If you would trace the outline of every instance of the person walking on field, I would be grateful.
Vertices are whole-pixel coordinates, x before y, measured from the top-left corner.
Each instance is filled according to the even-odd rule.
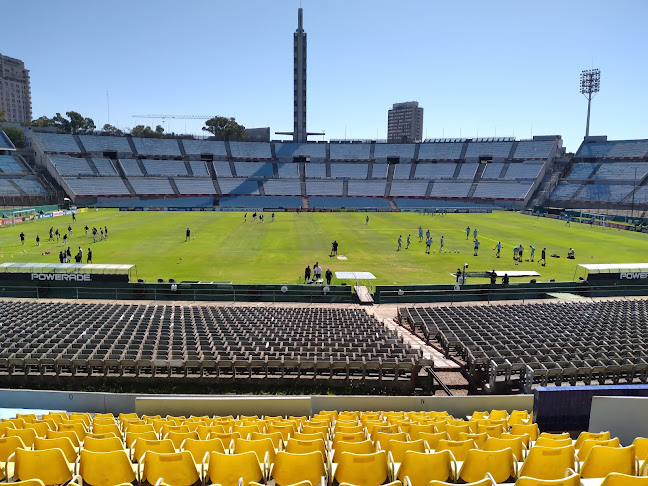
[[[311,277],[311,269],[309,265],[308,264],[304,272],[304,280],[306,284],[310,279]]]
[[[470,226],[467,226],[466,231],[466,241],[469,238],[470,234]]]
[[[186,231],[186,235],[185,242],[190,240],[190,236],[191,232],[190,233],[190,228],[187,228]]]
[[[410,245],[411,240],[410,235],[411,234],[408,234],[407,239],[407,244],[406,249],[408,249]]]
[[[325,274],[327,285],[330,285],[331,283],[332,277],[332,273],[330,269],[327,269],[326,273]]]
[[[477,238],[474,242],[474,256],[478,256],[478,252],[480,244],[480,242]]]
[[[544,247],[541,252],[541,257],[538,261],[538,263],[543,262],[542,265],[542,266],[546,266],[546,247]]]
[[[398,242],[398,246],[397,251],[400,251],[402,246],[402,235],[399,235]]]

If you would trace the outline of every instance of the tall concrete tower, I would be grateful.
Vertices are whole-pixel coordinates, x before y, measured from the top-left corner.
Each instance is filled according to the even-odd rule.
[[[298,27],[294,34],[294,122],[293,141],[302,143],[307,141],[306,117],[306,80],[307,58],[307,36],[303,28],[303,8],[298,8]]]

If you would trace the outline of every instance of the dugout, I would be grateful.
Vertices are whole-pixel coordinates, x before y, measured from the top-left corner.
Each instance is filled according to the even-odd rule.
[[[621,284],[625,285],[632,284],[642,284],[644,285],[648,283],[648,263],[613,263],[609,264],[578,264],[576,272],[576,277],[591,283],[599,283],[613,285]]]

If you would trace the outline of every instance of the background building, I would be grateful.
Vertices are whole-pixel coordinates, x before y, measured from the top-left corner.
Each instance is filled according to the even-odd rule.
[[[6,112],[5,116],[8,122],[15,122],[19,123],[32,121],[32,116],[30,82],[29,70],[25,69],[23,61],[0,54],[0,109]]]
[[[408,143],[417,142],[422,141],[423,125],[423,108],[419,108],[418,102],[412,102],[396,103],[388,113],[388,142]]]
[[[306,120],[306,74],[307,52],[307,36],[303,28],[303,8],[298,8],[298,28],[294,35],[294,130],[293,141],[302,143],[307,141]]]

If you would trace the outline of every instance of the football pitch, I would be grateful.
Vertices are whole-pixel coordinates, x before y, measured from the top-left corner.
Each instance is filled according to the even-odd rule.
[[[92,248],[94,263],[135,264],[139,277],[147,281],[173,278],[177,281],[208,281],[242,283],[301,283],[306,266],[318,262],[325,272],[370,272],[377,277],[373,284],[448,284],[454,282],[453,273],[467,263],[471,272],[489,271],[534,270],[540,273],[539,282],[573,280],[578,263],[640,263],[648,261],[646,247],[648,235],[575,223],[568,226],[562,221],[507,212],[431,215],[415,213],[374,213],[352,212],[326,213],[276,213],[274,223],[270,213],[264,213],[264,222],[253,221],[251,212],[244,223],[244,212],[122,212],[102,208],[78,214],[76,223],[68,216],[38,220],[0,229],[0,262],[59,262],[58,254],[63,248],[62,241],[48,241],[51,225],[65,235],[68,225],[73,226],[73,235],[68,241],[73,257],[82,246],[85,262],[88,248]],[[535,262],[513,262],[513,246],[524,245],[524,260],[530,258],[530,246],[536,247]],[[108,227],[109,239],[92,243],[91,230],[95,227]],[[425,242],[419,242],[418,231],[419,225],[433,237],[430,255],[425,253]],[[473,256],[473,231],[476,227],[480,243],[479,256]],[[547,248],[547,265],[543,267],[537,263],[543,246]],[[339,243],[338,253],[346,259],[329,256],[334,239]],[[496,258],[494,248],[499,240],[502,244],[501,258]],[[566,257],[570,247],[575,249],[576,259],[569,261]],[[184,241],[187,227],[192,231],[190,241]],[[402,249],[397,252],[398,236],[402,235]],[[25,246],[21,245],[19,235],[25,232]],[[444,251],[440,252],[440,237],[444,236]],[[334,275],[332,284],[354,282],[337,280]],[[411,239],[410,247],[406,250],[408,233]],[[466,226],[472,229],[466,239]],[[473,283],[488,281],[474,278]],[[84,235],[85,224],[91,229]],[[36,246],[37,234],[42,244]]]

